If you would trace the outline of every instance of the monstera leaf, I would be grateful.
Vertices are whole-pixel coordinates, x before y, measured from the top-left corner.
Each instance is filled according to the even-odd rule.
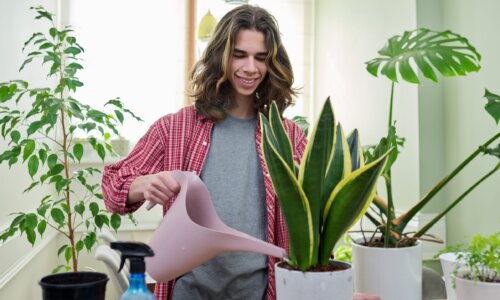
[[[484,97],[487,98],[487,103],[485,106],[486,111],[494,118],[497,125],[500,119],[500,96],[493,93],[492,93],[487,89],[486,88]]]
[[[420,71],[425,78],[427,78],[437,82],[436,70],[443,76],[450,77],[459,75],[462,76],[480,69],[479,63],[481,56],[466,38],[450,31],[437,32],[426,29],[420,28],[412,31],[405,31],[402,36],[396,35],[389,39],[387,44],[378,52],[381,56],[367,62],[367,69],[372,75],[377,76],[379,72],[394,82],[398,81],[398,71],[402,79],[411,83],[420,83],[419,77],[416,72]]]

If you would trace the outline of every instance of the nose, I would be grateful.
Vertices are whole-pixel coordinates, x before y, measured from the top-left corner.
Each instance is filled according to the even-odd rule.
[[[257,67],[256,65],[255,58],[251,57],[248,57],[243,66],[243,71],[249,73],[253,73],[257,71]]]

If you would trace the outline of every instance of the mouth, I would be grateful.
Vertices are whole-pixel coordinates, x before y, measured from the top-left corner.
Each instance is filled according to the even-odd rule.
[[[258,78],[245,78],[237,76],[236,76],[237,78],[243,86],[248,87],[253,87],[256,83]]]

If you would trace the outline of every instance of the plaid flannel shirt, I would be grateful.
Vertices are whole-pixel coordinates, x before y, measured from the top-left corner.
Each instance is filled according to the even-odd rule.
[[[195,111],[194,106],[187,106],[176,113],[162,117],[151,126],[147,132],[139,141],[131,153],[124,159],[116,163],[105,167],[102,182],[102,188],[106,207],[109,211],[120,214],[124,214],[135,211],[142,205],[143,201],[127,207],[126,203],[130,185],[136,177],[168,170],[177,170],[190,171],[200,175],[210,144],[211,130],[215,122],[206,119]],[[260,125],[257,121],[256,143],[264,176],[267,220],[267,241],[278,246],[288,249],[288,233],[284,219],[262,156]],[[305,149],[306,143],[306,137],[296,124],[289,120],[285,120],[285,128],[290,138],[294,151],[295,161],[299,162]],[[266,294],[268,300],[276,299],[274,265],[279,259],[272,257],[268,257],[268,286]],[[167,283],[156,283],[155,294],[158,299],[169,299],[173,290],[174,280]],[[164,206],[163,214],[169,209],[175,199],[173,198]]]

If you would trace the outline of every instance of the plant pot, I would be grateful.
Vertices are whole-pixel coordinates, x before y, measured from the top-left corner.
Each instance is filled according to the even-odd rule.
[[[353,243],[352,252],[353,264],[355,271],[354,281],[355,291],[371,294],[379,296],[384,300],[422,300],[422,260],[421,243],[417,242],[415,246],[399,248],[385,248],[369,247],[361,245],[362,240],[357,240]]]
[[[457,300],[455,288],[453,286],[453,281],[452,274],[454,270],[457,263],[457,257],[458,253],[444,253],[439,256],[443,272],[445,283],[447,298],[449,300]]]
[[[458,275],[455,280],[456,286],[456,300],[470,300],[474,299],[487,300],[496,300],[500,299],[500,283],[485,282],[475,281],[467,279],[462,278]]]
[[[352,300],[353,294],[352,267],[350,264],[338,261],[331,261],[330,264],[336,265],[340,265],[348,269],[338,271],[316,272],[304,272],[286,269],[280,266],[283,262],[275,263],[276,286],[277,300],[288,300],[292,299],[297,300],[325,299],[346,300]]]
[[[105,300],[105,292],[108,279],[106,274],[94,272],[69,272],[46,276],[41,279],[39,283],[42,288],[43,300],[86,300],[90,299],[97,300]]]

